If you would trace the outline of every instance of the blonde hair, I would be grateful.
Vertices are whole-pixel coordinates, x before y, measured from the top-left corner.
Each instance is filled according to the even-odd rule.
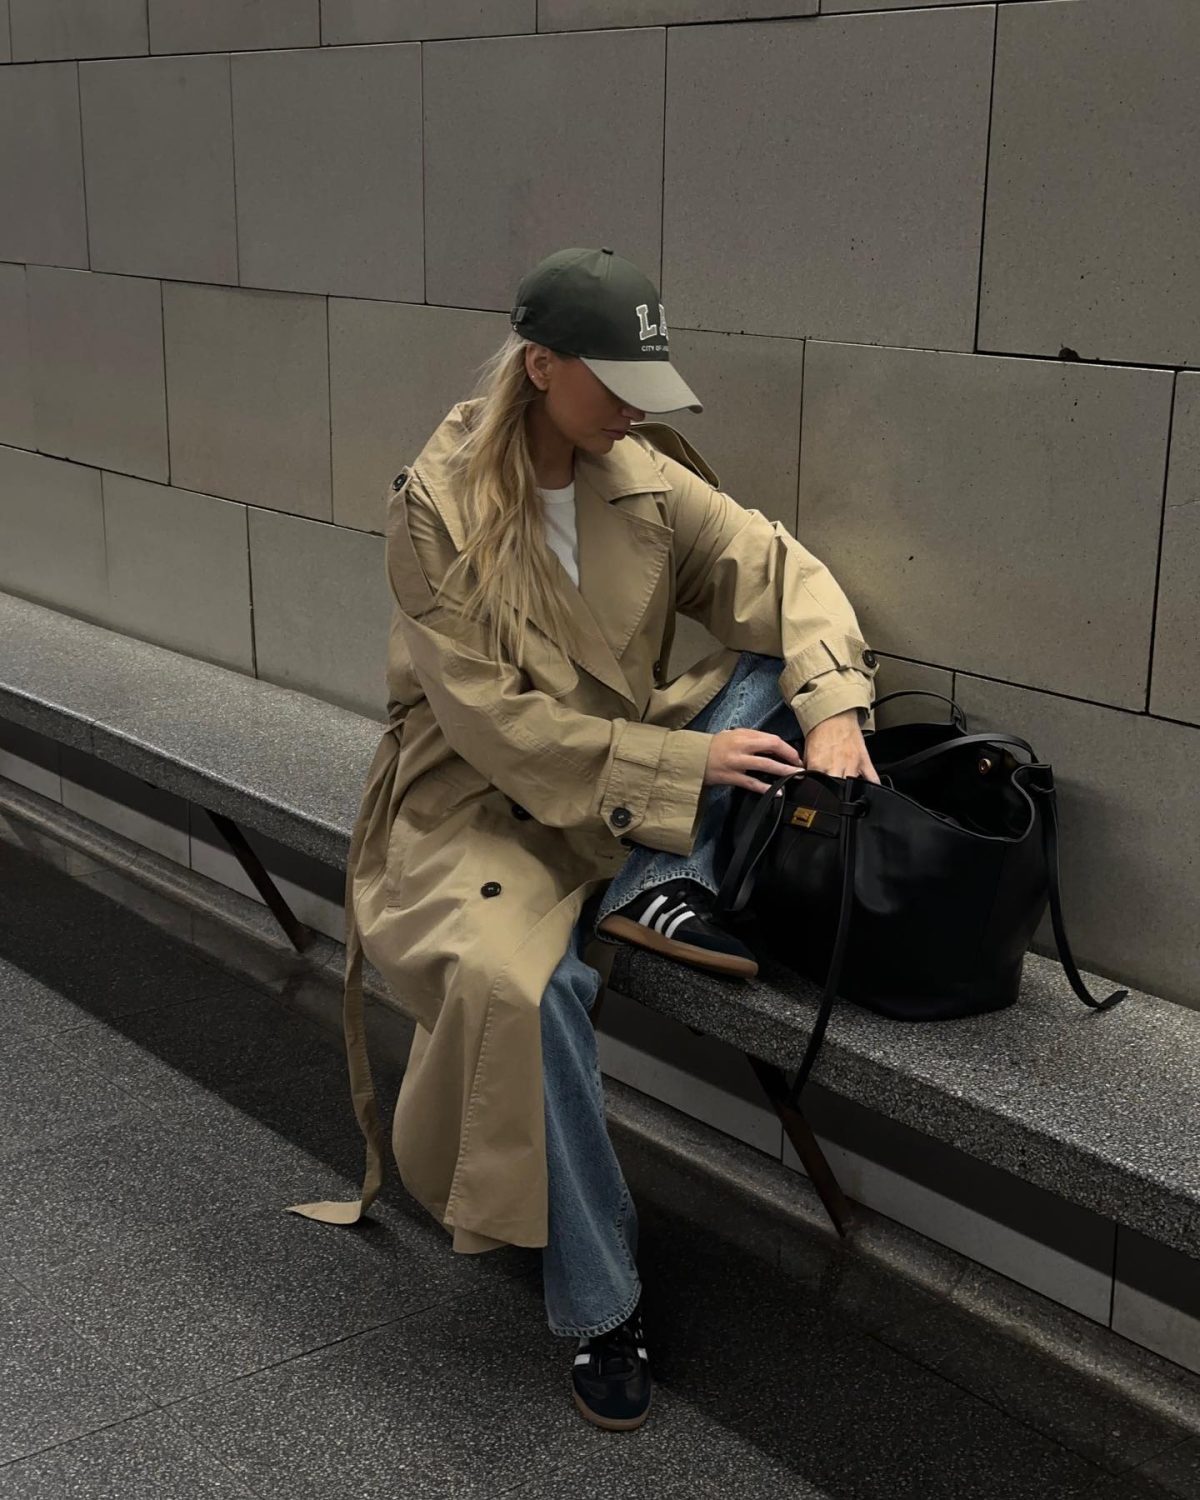
[[[541,393],[525,371],[525,351],[531,342],[511,331],[498,349],[481,366],[472,396],[479,399],[466,436],[449,457],[461,487],[466,534],[464,544],[441,583],[439,595],[455,580],[463,586],[454,602],[467,617],[483,624],[492,655],[521,659],[531,607],[535,608],[557,642],[566,649],[575,643],[572,621],[558,587],[553,555],[546,543],[544,514],[528,442],[525,413]]]

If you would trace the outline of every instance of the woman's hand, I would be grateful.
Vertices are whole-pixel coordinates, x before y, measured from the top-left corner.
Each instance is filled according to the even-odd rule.
[[[754,779],[750,771],[775,777],[795,771],[804,764],[796,747],[776,735],[749,728],[735,728],[716,732],[712,735],[703,785],[730,784],[761,792],[768,790],[768,783]]]
[[[860,776],[879,785],[880,778],[872,763],[859,725],[857,709],[851,708],[819,722],[806,734],[804,742],[806,768],[836,776]]]

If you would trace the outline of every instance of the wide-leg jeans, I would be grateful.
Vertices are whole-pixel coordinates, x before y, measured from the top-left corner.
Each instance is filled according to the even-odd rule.
[[[634,848],[598,902],[588,901],[574,928],[567,949],[547,985],[540,1004],[548,1182],[548,1242],[541,1255],[547,1320],[553,1333],[578,1337],[601,1334],[620,1324],[636,1307],[642,1289],[637,1267],[638,1215],[608,1134],[592,1011],[600,986],[599,971],[584,962],[581,951],[596,922],[652,885],[687,876],[714,893],[718,884],[713,860],[731,789],[724,785],[704,788],[701,824],[690,856],[680,856],[643,847]],[[793,711],[780,697],[778,682],[783,663],[772,657],[743,652],[727,685],[686,727],[710,733],[733,727],[759,728],[795,740],[799,729]]]

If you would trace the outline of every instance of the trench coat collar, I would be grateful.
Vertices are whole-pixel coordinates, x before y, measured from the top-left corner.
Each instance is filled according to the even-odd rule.
[[[620,657],[635,633],[671,553],[671,528],[610,503],[628,495],[670,491],[673,487],[645,446],[646,438],[626,437],[604,456],[575,451],[576,513],[580,576],[578,587],[556,557],[561,592],[576,627],[579,643],[570,654],[576,663],[640,711],[641,707],[620,664]],[[450,455],[467,430],[466,422],[479,397],[456,403],[433,434],[412,466],[439,512],[456,547],[462,548],[465,538],[465,522],[448,465]],[[535,611],[530,618],[546,634],[550,626]],[[645,424],[657,430],[665,424]]]

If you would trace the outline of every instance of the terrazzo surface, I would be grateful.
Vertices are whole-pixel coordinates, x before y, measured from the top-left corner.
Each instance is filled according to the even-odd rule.
[[[604,1434],[581,1420],[568,1394],[573,1343],[548,1332],[537,1250],[509,1248],[479,1256],[454,1256],[447,1235],[391,1176],[367,1223],[339,1230],[281,1212],[303,1197],[352,1195],[362,1154],[337,1040],[270,981],[260,954],[240,964],[236,942],[197,948],[173,936],[132,886],[117,900],[113,873],[54,861],[44,839],[23,841],[0,821],[0,1155],[6,1180],[0,1226],[0,1500],[183,1500],[510,1496],[538,1500],[569,1496],[960,1500],[1200,1498],[1200,1418],[1145,1407],[1098,1375],[1067,1367],[825,1236],[773,1215],[698,1168],[613,1125],[613,1137],[638,1208],[646,1332],[657,1383],[649,1421],[634,1434]],[[400,1074],[377,1057],[377,1081],[386,1110]],[[1186,1394],[1200,1385],[1162,1361],[1162,1378]]]
[[[331,864],[345,864],[360,791],[384,726],[363,716],[282,687],[149,644],[8,595],[0,594],[0,715],[96,756],[165,790],[194,801]]]

